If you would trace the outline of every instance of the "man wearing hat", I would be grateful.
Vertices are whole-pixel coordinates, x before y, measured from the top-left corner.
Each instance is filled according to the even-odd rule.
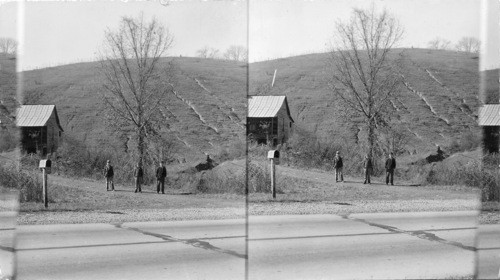
[[[143,178],[143,171],[142,167],[140,163],[137,163],[136,167],[134,171],[135,184],[136,186],[135,193],[140,192],[142,192],[141,186]]]
[[[386,185],[390,184],[388,183],[390,182],[392,186],[393,184],[394,170],[396,167],[396,161],[394,157],[393,156],[393,152],[389,153],[389,157],[386,161],[385,165],[386,173]]]
[[[164,165],[163,166],[163,161],[161,161],[159,166],[156,171],[157,187],[157,193],[160,193],[160,189],[162,194],[165,194],[164,189],[165,179],[167,175],[167,171]]]
[[[336,182],[340,181],[339,180],[343,182],[344,181],[343,176],[343,161],[339,151],[336,151],[336,153],[333,164],[336,172]]]
[[[365,179],[363,184],[371,184],[370,179],[373,170],[373,166],[370,155],[365,155],[365,158],[363,164]]]
[[[113,179],[114,173],[112,165],[110,164],[110,160],[107,160],[106,167],[105,165],[104,171],[104,175],[106,179],[106,183],[107,191],[114,191],[114,186]],[[110,188],[111,186],[111,190]]]

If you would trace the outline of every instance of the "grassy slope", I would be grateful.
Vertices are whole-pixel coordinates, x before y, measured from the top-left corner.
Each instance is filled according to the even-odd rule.
[[[168,108],[161,108],[164,115],[169,117],[171,129],[169,136],[175,141],[176,158],[180,161],[196,161],[203,159],[203,153],[215,153],[221,148],[237,141],[244,141],[244,124],[246,112],[246,66],[229,62],[192,58],[173,58],[175,75],[175,94],[168,94]],[[110,143],[116,147],[122,147],[126,140],[124,135],[107,130],[101,98],[102,89],[100,77],[98,73],[98,63],[80,63],[24,72],[23,83],[26,103],[35,104],[56,104],[61,122],[67,136],[84,141],[91,146],[106,145]],[[163,59],[162,66],[166,63],[167,59]]]
[[[12,115],[15,111],[15,109],[18,104],[16,100],[16,88],[17,82],[15,68],[16,61],[15,57],[10,55],[0,54],[0,121],[10,123]]]
[[[408,150],[415,149],[419,152],[435,151],[435,145],[447,146],[453,138],[459,139],[460,135],[469,130],[477,133],[476,116],[477,118],[479,76],[478,71],[478,59],[469,55],[454,52],[417,49],[396,49],[392,54],[391,59],[402,58],[402,67],[395,66],[409,87],[402,86],[393,103],[397,115],[398,123],[406,127],[411,138]],[[254,93],[257,87],[271,81],[274,69],[278,69],[275,85],[271,91],[273,95],[287,95],[292,115],[297,124],[315,133],[322,138],[331,138],[339,134],[348,134],[354,138],[354,133],[358,133],[353,124],[345,123],[336,111],[338,103],[328,89],[327,82],[328,74],[326,70],[328,54],[312,54],[308,55],[250,64],[250,93]]]

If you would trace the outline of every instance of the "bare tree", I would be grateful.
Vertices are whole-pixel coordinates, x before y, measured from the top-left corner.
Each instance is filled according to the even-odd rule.
[[[479,53],[480,47],[480,42],[477,38],[471,37],[463,37],[456,45],[455,47],[457,51],[469,53],[475,53],[475,54]]]
[[[17,53],[16,52],[17,46],[17,41],[11,38],[0,38],[0,53],[13,54]]]
[[[333,93],[340,101],[340,106],[344,107],[349,115],[362,119],[367,131],[368,153],[373,154],[374,146],[378,124],[383,121],[391,97],[395,92],[400,83],[399,76],[395,73],[388,55],[402,37],[403,30],[398,21],[385,10],[377,13],[374,6],[369,9],[354,9],[351,19],[346,22],[337,22],[335,44],[330,53],[330,81],[329,85]]]
[[[218,59],[219,57],[219,50],[214,48],[211,48],[207,46],[202,47],[204,48],[199,49],[196,53],[197,57],[203,58]]]
[[[214,48],[210,48],[208,55],[208,58],[215,59],[219,59],[219,50]]]
[[[196,53],[197,57],[204,58],[208,58],[209,54],[209,48],[208,46],[204,46],[204,47],[198,50],[197,51]]]
[[[436,38],[430,41],[429,40],[428,47],[431,49],[442,50],[446,50],[450,49],[451,43],[450,41],[439,37],[436,37]]]
[[[115,31],[109,30],[105,33],[104,47],[101,51],[101,68],[104,79],[104,91],[103,96],[104,102],[115,125],[119,126],[123,133],[126,128],[135,140],[139,164],[144,159],[148,138],[156,138],[161,129],[168,126],[162,118],[160,110],[165,104],[166,94],[172,90],[170,79],[172,75],[168,67],[160,66],[160,58],[166,55],[167,50],[172,46],[173,38],[169,31],[154,18],[147,23],[142,14],[138,18],[125,17],[121,19],[119,28]]]
[[[235,61],[239,61],[243,62],[247,61],[248,56],[248,52],[246,48],[242,46],[236,46],[234,45],[229,47],[223,55],[223,57],[227,60]]]

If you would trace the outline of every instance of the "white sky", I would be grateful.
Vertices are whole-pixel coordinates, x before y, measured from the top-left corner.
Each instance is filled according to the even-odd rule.
[[[250,60],[253,61],[316,52],[322,52],[326,51],[333,36],[336,20],[348,20],[354,7],[369,7],[373,1],[378,9],[385,8],[398,18],[405,31],[405,35],[399,46],[406,47],[427,47],[428,42],[438,36],[456,43],[461,37],[468,36],[479,38],[480,10],[481,0],[376,0],[372,1],[364,0],[316,0],[312,1],[298,0],[276,1],[270,0],[250,0]]]
[[[326,51],[333,35],[336,21],[348,19],[353,7],[368,7],[372,0],[250,0],[249,4],[244,0],[180,0],[170,1],[170,6],[164,7],[157,0],[147,1],[108,1],[104,0],[78,1],[68,2],[25,2],[24,41],[26,47],[22,51],[22,68],[27,69],[95,59],[96,51],[103,40],[104,30],[108,27],[115,29],[121,16],[126,15],[136,16],[142,10],[146,16],[155,16],[168,27],[175,37],[174,45],[169,54],[173,55],[194,56],[197,50],[206,45],[225,51],[230,45],[246,45],[250,50],[249,57],[251,62],[295,55]],[[400,45],[402,47],[427,47],[427,43],[436,37],[441,37],[456,43],[461,37],[470,36],[480,38],[481,0],[373,0],[378,8],[385,7],[400,20],[405,29],[405,36]],[[16,9],[12,2],[0,6],[0,36],[4,36],[14,30]]]
[[[96,52],[102,44],[106,28],[116,29],[122,16],[137,16],[142,11],[146,18],[154,16],[168,28],[174,37],[174,45],[167,55],[175,55],[194,56],[197,50],[206,45],[219,49],[223,52],[231,45],[242,45],[247,46],[247,3],[243,1],[171,1],[167,7],[163,6],[157,1],[79,1],[65,2],[61,1],[25,2],[24,7],[24,47],[21,51],[22,61],[20,68],[25,69],[58,65],[58,64],[92,60],[96,58]],[[0,17],[12,13],[11,3],[3,5],[0,9]]]

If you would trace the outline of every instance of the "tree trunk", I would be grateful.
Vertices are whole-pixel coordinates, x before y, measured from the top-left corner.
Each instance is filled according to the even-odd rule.
[[[144,156],[145,142],[145,136],[144,129],[142,128],[140,128],[138,132],[138,141],[137,145],[138,155],[138,163],[141,164],[143,163]]]
[[[368,154],[373,161],[373,151],[375,139],[375,123],[373,118],[370,118],[368,121]]]

